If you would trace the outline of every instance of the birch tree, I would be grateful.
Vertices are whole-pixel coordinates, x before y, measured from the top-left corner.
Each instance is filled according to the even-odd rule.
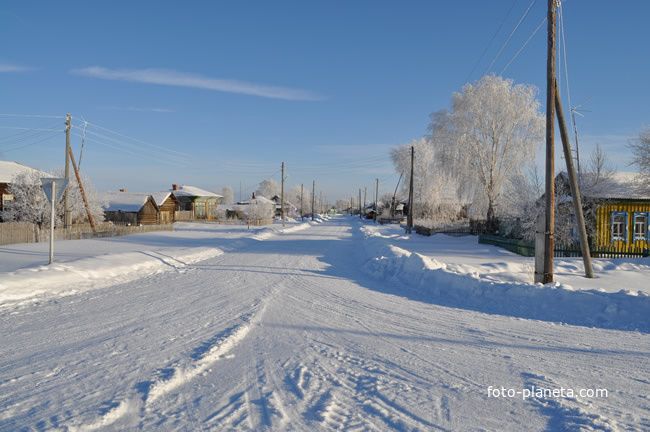
[[[450,110],[434,113],[430,127],[434,143],[441,147],[442,156],[445,160],[444,169],[458,177],[469,176],[474,178],[482,185],[487,201],[487,219],[494,226],[498,213],[498,202],[505,181],[514,170],[534,159],[536,149],[543,141],[545,122],[544,116],[540,112],[540,105],[536,98],[536,88],[530,85],[516,84],[511,80],[489,74],[477,82],[465,84],[460,93],[454,93]]]
[[[269,199],[276,195],[280,195],[280,186],[275,180],[271,179],[265,179],[260,183],[257,191],[256,192],[256,196],[262,196]]]
[[[227,186],[222,188],[223,202],[224,205],[230,205],[234,203],[234,198],[233,191],[231,186]]]
[[[641,131],[636,139],[630,141],[629,146],[632,151],[633,156],[632,160],[632,164],[638,166],[640,182],[646,190],[650,190],[650,126],[646,126]]]

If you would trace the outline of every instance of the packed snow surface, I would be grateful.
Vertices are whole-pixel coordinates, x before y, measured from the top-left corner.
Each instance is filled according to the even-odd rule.
[[[555,284],[532,284],[532,261],[491,246],[478,245],[475,237],[408,236],[397,226],[379,226],[346,215],[333,218],[260,228],[177,222],[174,232],[149,233],[116,238],[56,242],[54,265],[47,265],[48,244],[0,246],[0,430],[213,430],[272,431],[341,430],[442,430],[650,430],[650,260],[594,260],[597,279],[584,279],[581,259],[557,259]]]

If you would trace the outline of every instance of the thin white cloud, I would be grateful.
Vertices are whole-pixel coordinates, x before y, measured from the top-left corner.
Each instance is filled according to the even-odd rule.
[[[35,68],[12,64],[4,63],[0,63],[0,73],[7,72],[22,72],[35,70]]]
[[[118,111],[122,111],[143,112],[166,113],[174,113],[175,111],[170,109],[164,108],[155,107],[151,108],[147,108],[131,106],[126,107],[108,106],[103,107],[99,108],[105,110]]]
[[[250,95],[283,100],[303,100],[307,101],[322,100],[322,97],[312,92],[305,90],[263,85],[234,80],[204,77],[200,75],[165,69],[110,69],[98,66],[72,70],[71,73],[95,78],[152,84],[197,88],[225,92]]]

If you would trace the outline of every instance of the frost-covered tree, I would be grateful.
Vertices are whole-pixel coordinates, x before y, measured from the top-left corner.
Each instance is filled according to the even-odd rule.
[[[647,126],[642,129],[637,138],[630,141],[629,146],[632,151],[633,156],[632,160],[632,164],[637,166],[639,173],[639,179],[641,184],[646,190],[650,190],[650,126]]]
[[[222,203],[225,205],[229,205],[234,203],[234,198],[233,191],[231,186],[227,186],[222,188],[222,192],[220,193],[224,196],[223,197]]]
[[[68,187],[69,201],[72,223],[89,223],[88,216],[81,192],[76,176],[72,174]],[[91,214],[95,223],[104,222],[104,211],[102,205],[106,203],[101,202],[93,185],[88,177],[83,172],[80,175],[86,197]],[[64,172],[61,168],[54,171],[55,177],[64,178]],[[60,204],[62,205],[63,197]]]
[[[258,221],[264,219],[269,219],[274,217],[275,211],[275,204],[273,203],[259,202],[259,200],[253,200],[250,204],[246,206],[245,214],[248,220],[253,220]]]
[[[544,116],[540,112],[540,105],[536,98],[536,88],[530,85],[516,84],[511,80],[489,74],[473,84],[469,83],[465,85],[460,93],[454,93],[450,110],[434,113],[430,127],[434,144],[439,146],[441,157],[444,161],[443,168],[462,182],[474,183],[476,181],[482,185],[487,201],[487,219],[492,223],[496,222],[498,203],[505,183],[513,171],[533,160],[537,148],[543,141],[545,122]]]
[[[301,190],[301,186],[297,185],[286,191],[285,189],[285,201],[291,204],[296,207],[300,211]],[[303,211],[306,206],[306,195],[303,188]]]
[[[45,224],[49,224],[51,207],[42,189],[41,177],[38,171],[26,171],[15,175],[8,187],[8,193],[13,195],[14,199],[0,214],[0,218],[6,222],[28,222],[36,224],[40,228]],[[55,213],[55,224],[60,224],[62,220],[62,209],[60,201]]]
[[[280,187],[276,181],[272,179],[265,179],[260,183],[257,192],[256,190],[256,195],[265,197],[269,199],[276,195],[280,195]]]
[[[442,168],[443,160],[438,147],[434,143],[431,137],[426,137],[396,147],[391,150],[391,158],[397,172],[403,173],[403,182],[400,189],[400,196],[407,196],[408,192],[411,166],[411,147],[415,149],[414,170],[414,190],[415,212],[416,217],[442,221],[446,221],[454,219],[463,203],[467,201],[461,192],[458,182],[450,172]]]

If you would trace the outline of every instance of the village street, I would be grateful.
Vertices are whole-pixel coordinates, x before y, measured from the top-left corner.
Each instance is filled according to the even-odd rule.
[[[369,430],[640,430],[650,428],[649,404],[650,340],[648,333],[558,323],[437,305],[435,297],[410,295],[408,287],[367,272],[367,251],[359,219],[343,216],[275,231],[188,224],[172,233],[129,236],[116,240],[162,262],[166,269],[125,282],[105,271],[117,284],[106,283],[61,296],[45,296],[34,301],[0,309],[0,430],[240,430],[244,431]],[[184,246],[221,250],[211,258],[189,264],[166,254],[161,247],[186,234]],[[520,394],[533,387],[547,389],[607,389],[607,395],[554,397]],[[75,248],[83,252],[83,241],[62,243],[59,247],[63,258]],[[518,391],[515,397],[497,397],[494,388]]]

